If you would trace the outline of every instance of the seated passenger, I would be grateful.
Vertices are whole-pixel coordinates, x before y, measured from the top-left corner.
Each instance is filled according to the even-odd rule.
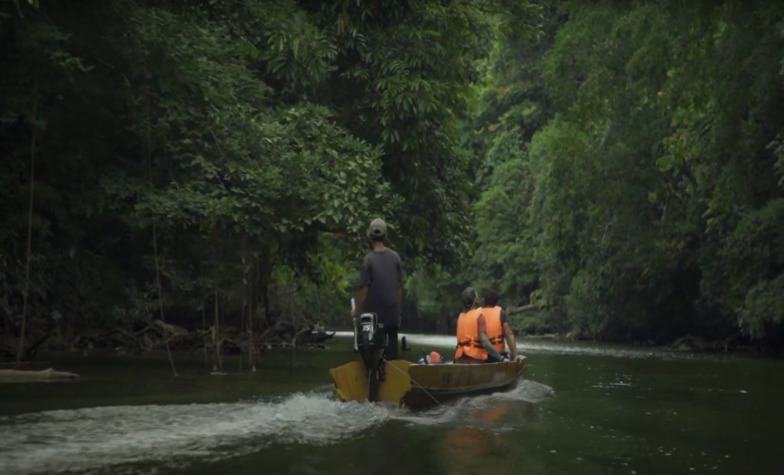
[[[498,304],[498,295],[493,289],[489,289],[484,292],[484,302],[482,308],[482,314],[486,319],[489,338],[491,343],[498,353],[506,357],[511,355],[511,359],[518,359],[518,353],[515,338],[507,314]],[[509,354],[505,352],[505,348],[504,341],[509,350]]]
[[[463,305],[463,311],[458,318],[457,325],[457,344],[455,356],[455,363],[462,364],[473,364],[503,361],[504,359],[493,346],[487,335],[487,320],[482,314],[482,308],[478,308],[479,298],[475,290],[471,287],[467,287],[461,294],[461,298]]]

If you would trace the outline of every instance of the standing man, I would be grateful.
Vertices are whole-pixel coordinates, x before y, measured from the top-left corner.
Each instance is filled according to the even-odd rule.
[[[481,311],[487,322],[488,334],[491,343],[497,352],[503,356],[506,355],[504,341],[505,341],[511,355],[511,359],[517,359],[518,355],[515,338],[509,322],[508,314],[498,305],[498,295],[493,289],[489,289],[484,292],[484,302]]]
[[[384,351],[384,358],[388,360],[398,359],[398,330],[401,323],[402,311],[402,283],[403,277],[402,264],[398,253],[386,247],[384,242],[387,232],[387,226],[382,219],[376,218],[369,224],[368,235],[372,241],[373,250],[364,257],[360,273],[360,292],[357,306],[352,312],[352,319],[362,313],[376,313],[385,333],[388,337],[388,344]]]

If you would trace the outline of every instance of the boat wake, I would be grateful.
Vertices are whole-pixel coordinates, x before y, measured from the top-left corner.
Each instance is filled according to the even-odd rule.
[[[140,465],[176,467],[186,467],[195,459],[210,461],[251,453],[273,444],[301,444],[322,445],[338,443],[392,420],[418,425],[449,424],[460,420],[460,412],[481,410],[503,401],[537,402],[548,395],[547,386],[523,380],[513,391],[461,401],[423,413],[413,413],[405,409],[366,404],[339,402],[333,398],[329,386],[307,394],[298,393],[280,399],[229,403],[173,405],[113,406],[51,411],[0,417],[0,473],[6,474],[110,471],[114,473],[138,472]]]
[[[8,474],[25,473],[84,472],[115,466],[121,473],[123,465],[167,460],[171,463],[195,457],[213,459],[239,455],[242,447],[250,447],[255,450],[273,443],[327,444],[346,438],[384,421],[390,417],[383,409],[372,405],[338,402],[326,394],[294,394],[282,400],[234,403],[180,405],[117,406],[51,411],[13,416],[0,417],[0,473]]]
[[[553,388],[544,384],[529,380],[521,380],[513,390],[455,400],[433,408],[425,412],[408,412],[404,409],[399,410],[393,419],[399,419],[417,425],[456,425],[476,427],[487,429],[509,429],[501,424],[505,420],[504,416],[511,411],[518,410],[531,410],[534,405],[555,395]]]

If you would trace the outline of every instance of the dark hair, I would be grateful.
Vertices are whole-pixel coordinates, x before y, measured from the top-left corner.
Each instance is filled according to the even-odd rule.
[[[461,299],[463,306],[464,310],[472,308],[477,297],[477,293],[473,287],[467,287],[462,291],[461,295]]]
[[[371,235],[371,238],[372,242],[384,242],[385,238],[385,235],[375,236],[377,235]]]
[[[484,306],[488,307],[492,307],[497,306],[499,297],[497,292],[493,289],[487,289],[483,292],[484,296]]]

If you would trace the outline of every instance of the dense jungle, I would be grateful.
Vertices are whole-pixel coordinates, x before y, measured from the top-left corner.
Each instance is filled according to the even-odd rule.
[[[369,248],[367,225],[376,216],[390,224],[389,246],[400,254],[405,272],[403,331],[453,333],[463,287],[496,288],[519,336],[532,336],[773,353],[784,350],[784,3],[723,1],[392,0],[90,1],[13,0],[0,3],[0,352],[7,361],[31,361],[39,351],[107,349],[141,352],[165,348],[244,356],[251,364],[270,348],[319,344],[330,330],[349,328],[349,299],[356,294],[359,263]]]

